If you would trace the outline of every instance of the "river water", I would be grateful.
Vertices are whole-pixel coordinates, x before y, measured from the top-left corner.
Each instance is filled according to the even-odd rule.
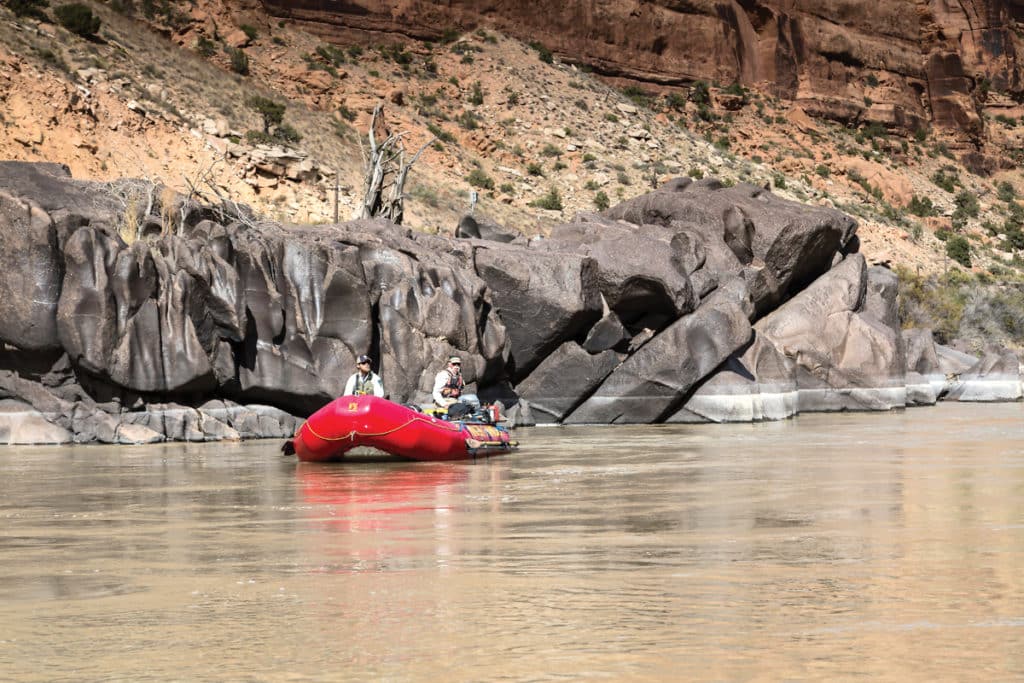
[[[804,415],[787,422],[750,425],[519,429],[520,452],[477,462],[304,464],[278,455],[276,442],[120,447],[10,448],[0,451],[0,681],[394,681],[849,680],[1022,680],[1024,668],[1024,404],[953,405],[881,414]]]

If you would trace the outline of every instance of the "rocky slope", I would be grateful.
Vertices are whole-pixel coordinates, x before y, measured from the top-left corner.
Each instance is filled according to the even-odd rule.
[[[967,143],[981,143],[985,132],[978,108],[992,88],[1019,101],[1024,94],[1019,54],[1024,43],[1018,33],[1024,10],[1017,2],[998,0],[953,4],[894,0],[886,2],[814,2],[678,3],[653,0],[606,2],[583,0],[555,3],[495,3],[470,0],[453,6],[415,0],[398,5],[371,1],[352,6],[333,6],[299,0],[266,0],[263,5],[274,15],[300,24],[333,42],[346,42],[354,36],[380,43],[394,37],[438,40],[455,29],[495,28],[522,41],[540,44],[563,59],[590,67],[599,74],[642,82],[686,86],[698,80],[760,87],[772,95],[794,103],[809,113],[842,122],[875,121],[910,133],[932,125]]]
[[[811,116],[825,90],[804,87],[804,96],[782,99],[767,81],[752,89],[726,88],[726,76],[694,70],[693,78],[708,78],[709,88],[692,86],[673,93],[636,87],[617,89],[589,73],[580,52],[573,67],[491,30],[493,13],[465,21],[480,28],[462,34],[449,22],[441,44],[410,41],[390,32],[397,20],[381,23],[380,32],[334,44],[301,29],[320,24],[270,16],[260,4],[205,0],[190,4],[92,6],[104,22],[97,41],[82,40],[56,25],[18,18],[0,7],[0,94],[5,104],[0,153],[7,158],[66,162],[76,177],[102,179],[141,177],[213,199],[223,193],[281,220],[316,222],[350,217],[361,201],[363,170],[359,144],[374,105],[384,100],[391,131],[405,133],[410,151],[437,136],[409,177],[406,225],[429,232],[450,232],[469,207],[469,191],[479,192],[476,210],[531,234],[546,232],[563,217],[632,196],[673,175],[710,176],[771,186],[776,193],[802,201],[835,206],[859,217],[865,254],[872,262],[903,263],[928,274],[953,267],[933,235],[950,231],[958,194],[966,192],[979,201],[979,210],[957,226],[970,240],[974,267],[1003,279],[1017,270],[1003,227],[1011,213],[999,190],[1007,182],[1014,194],[1024,185],[1019,169],[1009,168],[1024,141],[1012,50],[987,65],[1002,64],[1000,75],[969,71],[983,143],[966,142],[959,128],[943,128],[930,96],[915,110],[936,120],[912,133],[878,124],[896,121],[871,112],[894,111],[898,83],[879,71],[842,66],[846,101],[859,102],[859,113],[842,124]],[[262,128],[259,114],[245,103],[255,93],[286,103],[285,121],[303,136],[284,150],[246,144],[244,133]],[[884,52],[868,54],[853,26],[845,35],[863,62],[886,67]],[[806,51],[799,82],[813,84],[819,58]],[[1013,7],[985,10],[999,16],[1000,35],[1015,27]],[[993,174],[977,175],[964,165],[980,153]],[[931,216],[913,215],[914,197],[929,199]],[[951,19],[941,31],[965,44],[972,31],[956,33]],[[246,75],[232,72],[233,58],[244,58]],[[841,67],[834,59],[824,72]],[[706,22],[696,9],[693,22]],[[559,202],[546,202],[555,189]]]

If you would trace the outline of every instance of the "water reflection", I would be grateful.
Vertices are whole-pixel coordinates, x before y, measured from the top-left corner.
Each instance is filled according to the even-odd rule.
[[[408,463],[304,464],[277,456],[275,444],[161,446],[135,449],[26,449],[0,459],[0,680],[294,680],[746,680],[879,678],[887,680],[1021,679],[1024,670],[1024,473],[1022,405],[948,407],[883,415],[802,416],[792,422],[763,425],[523,430],[521,452],[473,463]]]

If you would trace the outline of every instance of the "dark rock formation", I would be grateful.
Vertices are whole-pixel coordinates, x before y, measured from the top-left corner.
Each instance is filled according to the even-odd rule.
[[[680,318],[623,362],[582,405],[566,418],[566,423],[643,423],[664,419],[690,389],[751,338],[750,315],[753,308],[743,280],[736,279],[709,297],[696,311]]]
[[[519,396],[529,402],[533,418],[541,422],[560,422],[609,375],[622,360],[622,356],[612,351],[605,351],[592,356],[574,342],[566,342],[546,358],[516,389]]]
[[[486,216],[478,215],[464,215],[460,220],[456,228],[455,236],[462,238],[474,238],[506,243],[511,242],[521,242],[525,241],[520,233],[502,226]]]
[[[801,411],[872,410],[931,403],[944,394],[960,400],[1014,400],[1022,395],[1016,357],[994,348],[980,359],[933,343],[928,331],[899,331],[896,276],[882,268],[868,268],[856,250],[855,223],[840,212],[786,202],[759,188],[680,179],[601,214],[582,214],[538,241],[443,237],[417,234],[385,221],[362,220],[324,227],[260,222],[243,207],[200,204],[180,198],[132,216],[126,212],[125,192],[164,197],[136,181],[102,184],[75,181],[60,166],[0,163],[0,234],[5,258],[0,286],[0,443],[193,441],[287,436],[307,414],[339,395],[359,353],[371,354],[393,401],[427,402],[434,375],[449,355],[460,354],[469,386],[483,396],[502,401],[517,424],[783,419]],[[489,236],[514,233],[492,225]],[[156,215],[175,216],[167,225]]]
[[[497,245],[481,244],[476,250],[475,263],[478,274],[492,291],[493,301],[505,326],[513,350],[510,371],[515,380],[523,378],[550,353],[565,341],[584,333],[601,316],[601,304],[596,283],[596,268],[593,259],[572,253],[556,253],[509,246],[504,248]]]

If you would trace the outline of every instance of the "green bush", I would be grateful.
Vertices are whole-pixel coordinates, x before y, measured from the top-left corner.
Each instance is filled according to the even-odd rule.
[[[95,35],[100,28],[101,24],[100,18],[94,15],[89,7],[80,3],[70,3],[58,6],[54,10],[58,23],[70,32],[83,37],[89,37]]]
[[[260,114],[263,120],[263,131],[269,134],[270,128],[281,124],[286,109],[286,105],[274,101],[268,98],[260,96],[251,96],[246,101],[247,106],[256,111]]]
[[[737,82],[734,82],[722,90],[723,93],[737,96],[746,97],[748,93],[747,89]]]
[[[599,191],[595,194],[593,202],[595,206],[599,211],[603,211],[609,208],[610,204],[610,201],[607,195],[604,191]]]
[[[320,45],[315,49],[316,54],[333,66],[342,66],[346,61],[345,52],[338,48],[332,45]]]
[[[463,128],[469,131],[476,130],[479,126],[479,118],[473,111],[465,110],[458,116],[456,118],[457,123]]]
[[[961,235],[953,235],[946,241],[946,254],[952,259],[961,265],[967,268],[971,267],[970,247],[966,238]]]
[[[979,216],[980,206],[977,197],[972,193],[967,190],[963,190],[956,196],[955,201],[958,210],[962,211],[964,215],[973,218]]]
[[[251,145],[263,144],[270,145],[275,142],[274,138],[268,133],[262,131],[248,130],[244,135],[245,141]]]
[[[563,207],[560,195],[557,189],[552,187],[546,195],[535,200],[529,204],[532,207],[550,210],[561,211]]]
[[[951,193],[954,192],[959,180],[955,172],[948,173],[944,170],[938,170],[932,175],[931,179],[934,184],[944,190]]]
[[[455,138],[453,134],[432,123],[428,123],[427,126],[428,131],[439,140],[443,142],[450,143],[454,142]]]
[[[540,152],[542,156],[549,157],[560,157],[562,152],[556,147],[550,143],[546,143],[544,147]]]
[[[1018,250],[1024,249],[1024,232],[1020,225],[1007,220],[1004,224],[1003,231],[1006,236],[1008,245],[1012,248]]]
[[[668,108],[678,111],[682,111],[685,107],[687,100],[685,96],[677,92],[671,92],[666,97],[666,104]]]
[[[216,51],[216,43],[205,36],[200,36],[196,45],[196,51],[202,56],[206,58],[212,57]]]
[[[1016,192],[1014,186],[1008,181],[1004,181],[998,184],[998,199],[1008,203],[1012,201],[1016,198]]]
[[[961,282],[954,277],[937,278],[921,276],[904,267],[897,266],[895,270],[899,279],[898,296],[899,317],[903,328],[924,327],[931,328],[938,343],[947,343],[957,336],[964,313],[966,298]]]
[[[698,105],[704,105],[706,106],[710,104],[710,90],[708,84],[703,81],[695,81],[691,87],[688,99]]]
[[[225,46],[225,51],[228,55],[230,60],[231,70],[236,73],[242,75],[248,75],[249,71],[249,61],[247,56],[243,50],[239,48],[233,48],[229,46]]]
[[[340,104],[337,111],[342,118],[349,122],[353,122],[357,116],[356,112],[348,108],[345,104]]]
[[[913,195],[907,207],[908,211],[914,215],[921,217],[927,217],[936,215],[937,211],[934,206],[930,198]]]
[[[469,174],[466,179],[472,186],[482,188],[482,189],[493,190],[495,186],[493,179],[488,176],[481,168],[474,168]]]
[[[292,126],[286,123],[282,123],[275,129],[274,136],[279,141],[287,143],[297,143],[301,141],[302,137],[300,133]]]
[[[550,50],[538,42],[530,42],[529,46],[537,51],[539,57],[542,62],[549,64],[553,63],[553,55]]]

